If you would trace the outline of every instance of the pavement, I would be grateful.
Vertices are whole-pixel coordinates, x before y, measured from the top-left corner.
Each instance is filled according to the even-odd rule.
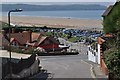
[[[31,55],[27,54],[23,54],[12,52],[11,53],[11,57],[14,58],[19,59],[23,58],[27,58]],[[0,57],[4,57],[9,58],[9,56],[10,56],[8,51],[6,50],[0,50]]]
[[[90,65],[91,65],[92,70],[93,78],[98,78],[96,79],[103,78],[105,80],[109,79],[108,78],[108,76],[103,73],[100,67],[100,65],[90,61],[86,60],[84,60],[84,62]]]

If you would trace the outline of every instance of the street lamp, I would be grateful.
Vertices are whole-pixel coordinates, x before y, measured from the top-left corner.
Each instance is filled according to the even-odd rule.
[[[9,33],[9,49],[10,61],[10,78],[12,77],[12,73],[11,60],[11,46],[10,41],[11,37],[11,33],[10,20],[10,13],[13,12],[21,12],[23,10],[21,9],[16,9],[14,10],[10,10],[8,13],[8,21]]]

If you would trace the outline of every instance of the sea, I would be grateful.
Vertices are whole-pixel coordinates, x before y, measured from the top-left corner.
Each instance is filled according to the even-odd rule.
[[[36,16],[45,17],[50,17],[65,18],[71,18],[86,19],[96,19],[94,20],[98,19],[102,19],[101,15],[102,15],[105,10],[72,10],[64,11],[66,10],[60,11],[24,11],[24,10],[21,12],[15,12],[11,13],[11,16],[34,16],[32,17]],[[7,16],[8,12],[1,12],[0,15]]]

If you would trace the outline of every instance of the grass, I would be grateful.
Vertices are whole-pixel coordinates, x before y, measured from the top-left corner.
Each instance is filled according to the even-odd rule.
[[[78,37],[72,37],[67,40],[71,42],[76,42],[80,40],[80,38]]]

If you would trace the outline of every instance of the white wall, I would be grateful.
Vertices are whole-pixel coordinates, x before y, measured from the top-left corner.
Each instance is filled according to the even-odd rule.
[[[91,53],[93,52],[88,51],[88,60],[96,63],[96,56],[93,56],[95,55]]]
[[[95,50],[91,49],[89,50],[88,48],[88,60],[93,62],[96,63],[97,63],[97,52]],[[93,52],[95,52],[95,56],[94,53]],[[89,47],[90,47],[90,46],[89,45]]]
[[[98,62],[96,63],[100,64],[100,44],[98,44]]]

